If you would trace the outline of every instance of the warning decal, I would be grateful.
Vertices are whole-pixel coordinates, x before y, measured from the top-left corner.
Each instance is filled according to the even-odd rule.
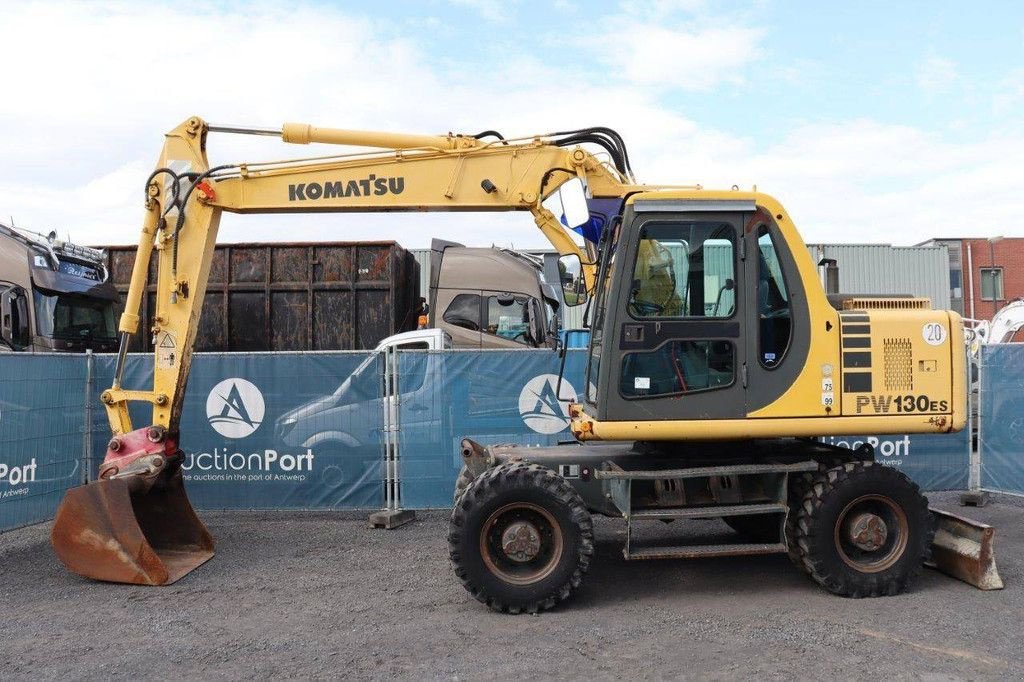
[[[175,367],[178,357],[178,352],[175,335],[168,331],[161,331],[157,333],[156,346],[156,367],[162,369],[169,369]]]

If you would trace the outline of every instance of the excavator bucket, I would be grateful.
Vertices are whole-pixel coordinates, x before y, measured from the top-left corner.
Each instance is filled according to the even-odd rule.
[[[52,532],[52,543],[57,555],[69,570],[86,577],[103,581],[144,585],[168,585],[213,557],[213,539],[196,515],[186,495],[179,466],[169,466],[158,471],[154,477],[130,476],[103,479],[68,490],[58,510]]]
[[[928,565],[983,590],[998,590],[1004,587],[996,567],[994,553],[994,528],[985,524],[936,509],[930,509],[936,524],[936,531],[932,546],[932,556]]]

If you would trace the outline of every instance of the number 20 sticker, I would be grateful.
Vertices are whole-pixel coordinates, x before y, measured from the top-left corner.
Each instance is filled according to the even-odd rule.
[[[947,335],[947,331],[944,325],[935,322],[925,324],[922,331],[923,337],[926,343],[934,346],[938,346],[944,343]]]

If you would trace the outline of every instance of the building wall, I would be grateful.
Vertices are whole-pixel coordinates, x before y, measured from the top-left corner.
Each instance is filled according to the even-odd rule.
[[[1010,301],[1024,297],[1024,238],[1016,238],[1008,237],[991,244],[987,239],[962,239],[962,260],[964,269],[965,317],[977,319],[991,319],[996,311]],[[1002,268],[1003,284],[1003,296],[995,301],[982,299],[981,270],[993,267]],[[973,275],[973,287],[968,271],[968,253],[970,257],[970,271]]]
[[[816,264],[823,258],[836,259],[839,270],[839,294],[909,295],[929,298],[936,309],[949,309],[951,305],[951,295],[949,275],[949,257],[946,245],[902,247],[885,244],[808,244],[807,248]]]

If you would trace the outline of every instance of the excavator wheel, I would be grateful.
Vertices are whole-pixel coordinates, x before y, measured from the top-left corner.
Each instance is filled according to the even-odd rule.
[[[798,515],[803,499],[813,482],[814,474],[808,473],[790,474],[788,497],[789,511],[786,522],[785,529],[787,552],[791,562],[802,571],[807,572],[800,550],[798,541],[797,524]]]
[[[551,608],[568,597],[581,583],[594,551],[592,519],[578,493],[552,470],[533,464],[513,462],[490,469],[473,480],[454,506],[449,528],[450,557],[457,575],[467,590],[478,600],[496,611],[512,613],[534,613]]]
[[[456,481],[453,496],[453,502],[457,503],[474,479],[472,475],[469,471],[468,467],[463,466]]]
[[[796,519],[796,538],[801,559],[808,574],[827,590],[838,595],[856,598],[900,594],[920,572],[928,557],[935,530],[926,499],[920,492],[918,486],[898,470],[868,462],[856,461],[837,466],[815,475],[802,500]]]

